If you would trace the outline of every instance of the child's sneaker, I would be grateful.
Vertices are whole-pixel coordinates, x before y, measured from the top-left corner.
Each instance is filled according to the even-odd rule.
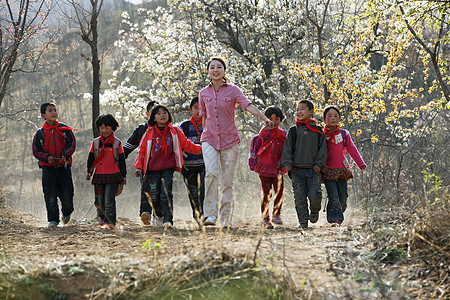
[[[99,226],[103,226],[105,223],[105,219],[99,218],[98,217],[98,222]]]
[[[206,226],[214,226],[216,223],[216,217],[212,216],[208,216],[208,218],[207,216],[203,222],[203,225]]]
[[[157,217],[155,214],[153,217],[153,222],[156,227],[162,227],[164,226],[163,217]]]
[[[275,224],[282,225],[283,223],[282,218],[281,220],[281,215],[279,214],[275,215],[274,215],[272,219],[272,222]]]
[[[302,220],[304,221],[300,221],[298,227],[300,229],[304,229],[308,228],[308,221],[306,220]]]
[[[68,223],[69,223],[70,219],[71,219],[71,215],[67,215],[69,216],[62,216],[61,219],[62,224],[65,225]]]
[[[331,221],[331,225],[335,227],[337,227],[341,226],[341,222],[337,221],[333,221],[332,223]]]
[[[310,222],[312,223],[316,223],[318,221],[319,217],[319,212],[311,212],[310,217]]]
[[[144,226],[150,226],[151,224],[150,222],[151,218],[150,214],[147,212],[143,212],[140,217],[141,220]]]
[[[173,227],[173,225],[169,222],[164,222],[163,226],[165,230],[166,229],[169,229]]]
[[[52,221],[48,223],[47,227],[50,228],[57,227],[58,226],[58,222],[54,221]]]
[[[265,229],[274,229],[274,227],[273,225],[270,221],[270,219],[264,219],[263,221],[263,225]]]
[[[109,223],[105,223],[101,228],[109,230],[111,230],[115,228],[115,224]]]

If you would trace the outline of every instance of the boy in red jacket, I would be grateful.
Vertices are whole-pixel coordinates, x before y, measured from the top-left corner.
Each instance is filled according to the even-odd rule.
[[[40,108],[41,116],[45,121],[42,128],[37,131],[33,139],[32,150],[34,155],[39,161],[39,167],[42,168],[42,184],[47,211],[48,227],[56,227],[60,221],[59,217],[58,198],[61,202],[62,210],[61,222],[65,225],[70,221],[70,217],[74,209],[73,204],[74,189],[71,172],[72,155],[76,148],[76,141],[71,128],[64,124],[58,122],[58,115],[56,105],[52,103],[43,103]]]

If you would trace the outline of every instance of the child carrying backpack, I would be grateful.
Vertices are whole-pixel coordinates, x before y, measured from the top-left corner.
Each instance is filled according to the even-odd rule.
[[[263,219],[263,225],[265,229],[274,229],[273,223],[278,224],[282,224],[281,214],[282,200],[284,189],[283,170],[282,172],[281,158],[283,145],[287,132],[277,127],[284,118],[282,111],[278,107],[270,106],[266,109],[265,114],[274,125],[270,128],[264,127],[260,130],[259,134],[252,138],[249,162],[250,169],[258,173],[261,181],[263,193],[261,204],[261,212]],[[269,208],[272,186],[275,194],[273,209],[272,220],[270,219]]]
[[[95,205],[97,209],[97,213],[99,220],[99,225],[107,229],[114,229],[116,222],[116,204],[115,197],[120,194],[124,184],[126,184],[126,168],[124,152],[122,145],[119,139],[114,136],[114,132],[120,125],[110,113],[106,115],[100,115],[96,121],[96,125],[101,134],[100,136],[93,140],[88,159],[87,166],[87,171],[86,179],[90,180],[92,175],[92,183],[95,188]]]

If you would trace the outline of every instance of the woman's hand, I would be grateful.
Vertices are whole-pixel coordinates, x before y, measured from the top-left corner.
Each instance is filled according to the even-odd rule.
[[[252,104],[249,104],[246,108],[246,110],[256,117],[260,119],[261,120],[263,120],[266,126],[266,127],[271,128],[273,127],[273,122],[268,119],[263,113]]]
[[[263,122],[265,122],[265,125],[267,129],[269,129],[273,128],[274,124],[271,120],[267,119]]]

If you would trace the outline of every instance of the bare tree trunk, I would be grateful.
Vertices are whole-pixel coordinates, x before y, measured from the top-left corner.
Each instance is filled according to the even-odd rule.
[[[75,13],[75,19],[72,20],[80,27],[80,35],[82,39],[91,49],[91,58],[81,53],[81,57],[82,57],[91,63],[92,67],[92,133],[94,138],[100,135],[99,131],[95,125],[95,121],[100,114],[100,89],[101,81],[100,77],[101,75],[99,54],[98,51],[98,18],[103,4],[103,0],[90,0],[91,5],[90,9],[83,8],[81,3],[74,0],[70,0],[69,3],[73,6]]]
[[[321,20],[315,19],[311,16],[311,12],[309,8],[309,1],[306,2],[306,9],[307,17],[316,29],[318,49],[319,51],[319,63],[321,70],[321,75],[323,79],[323,84],[324,104],[328,103],[330,98],[330,94],[328,89],[326,77],[326,72],[324,62],[325,56],[324,58],[323,40],[322,36],[324,28],[325,20],[327,16],[328,8],[331,0],[326,1]]]
[[[91,23],[92,37],[91,52],[92,56],[93,76],[93,87],[92,110],[92,122],[93,134],[94,138],[99,136],[100,134],[95,124],[95,120],[97,119],[100,114],[100,107],[99,102],[101,81],[100,76],[101,76],[99,55],[98,54],[98,34],[97,21],[98,17],[97,6],[97,1],[91,1],[93,6]]]
[[[367,208],[366,206],[367,212],[367,217],[369,214],[369,201],[372,194],[373,177],[374,171],[374,165],[376,160],[377,142],[373,143],[373,149],[372,158],[370,166],[369,186],[367,196],[366,202]],[[378,134],[379,130],[379,125],[381,114],[382,113],[379,113],[377,118],[377,122],[375,123],[376,127],[375,135],[376,134]]]
[[[82,8],[80,4],[75,1],[70,2],[74,9],[75,10],[76,18],[75,22],[79,25],[81,33],[80,33],[82,40],[90,46],[91,52],[91,59],[83,54],[80,55],[91,63],[93,70],[92,95],[92,129],[94,138],[99,136],[100,134],[95,124],[95,121],[100,114],[100,106],[99,102],[101,82],[101,68],[98,50],[98,18],[103,4],[103,0],[90,0],[91,8],[88,16],[83,15],[87,10]],[[90,18],[88,23],[87,18]]]

